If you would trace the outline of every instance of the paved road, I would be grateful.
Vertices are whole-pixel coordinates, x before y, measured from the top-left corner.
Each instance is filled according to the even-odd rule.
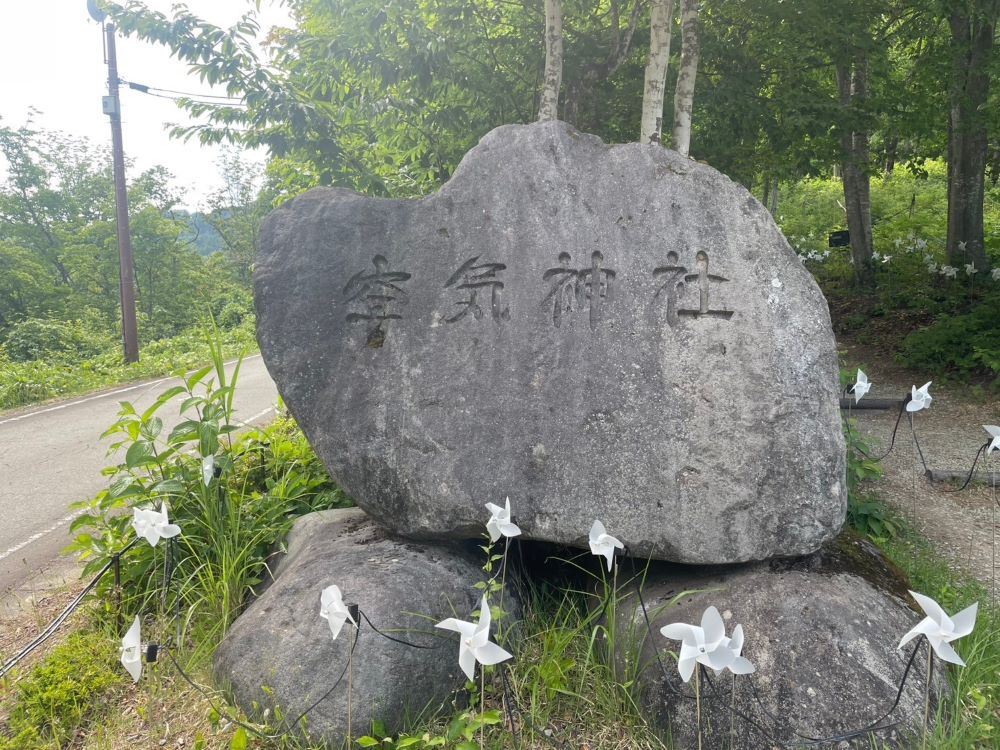
[[[69,541],[68,526],[72,519],[67,506],[72,502],[93,496],[107,484],[99,471],[112,461],[106,454],[107,441],[100,441],[100,434],[116,419],[119,401],[132,401],[140,411],[154,401],[157,395],[176,383],[170,377],[29,410],[0,415],[0,594],[18,585],[53,561]],[[277,395],[276,389],[258,354],[246,359],[240,372],[235,402],[237,419],[247,423],[265,422],[273,416]],[[172,424],[167,417],[178,410],[167,404],[161,410],[166,432]]]

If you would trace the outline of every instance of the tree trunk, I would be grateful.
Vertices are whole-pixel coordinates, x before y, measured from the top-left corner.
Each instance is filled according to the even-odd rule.
[[[681,8],[682,48],[680,64],[675,91],[672,139],[674,149],[684,156],[688,156],[690,147],[693,102],[700,50],[699,39],[699,0],[682,0]]]
[[[843,157],[842,168],[845,202],[855,280],[861,286],[871,287],[874,283],[873,252],[871,217],[870,174],[870,149],[868,132],[845,128],[841,138]],[[851,109],[862,106],[867,96],[867,58],[864,52],[859,52],[852,63],[837,64],[837,79],[841,105],[846,115]]]
[[[770,191],[772,183],[772,179],[769,174],[764,174],[762,177],[762,191],[760,201],[765,208],[768,206],[770,195]]]
[[[777,177],[773,177],[770,188],[770,202],[768,208],[773,217],[777,215],[779,199],[779,181]]]
[[[664,95],[666,76],[669,63],[673,9],[673,0],[652,0],[650,12],[650,45],[645,77],[641,124],[640,143],[661,143]]]
[[[539,121],[553,120],[558,119],[558,104],[562,75],[563,57],[561,0],[545,0],[545,34],[546,56],[545,72],[538,117]]]
[[[989,265],[984,243],[983,207],[988,138],[986,117],[990,78],[989,68],[1000,5],[996,0],[972,3],[972,12],[956,11],[949,18],[951,33],[951,76],[948,157],[948,217],[947,252],[950,265],[959,266],[971,262],[981,271],[988,270]]]
[[[608,79],[617,72],[628,56],[633,38],[644,7],[643,0],[634,0],[625,29],[621,25],[621,0],[611,0],[610,6],[611,22],[611,41],[609,53],[606,59],[592,62],[584,67],[580,76],[569,79],[563,99],[563,120],[583,129],[591,129],[599,125],[587,122],[587,117],[595,109],[591,103],[600,82]]]
[[[893,174],[897,159],[899,139],[898,135],[893,134],[887,141],[885,151],[884,176],[886,180],[890,180]]]

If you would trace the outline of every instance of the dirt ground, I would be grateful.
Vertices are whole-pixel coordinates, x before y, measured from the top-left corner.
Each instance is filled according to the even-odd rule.
[[[24,584],[12,590],[0,593],[0,663],[4,663],[28,643],[56,617],[84,587],[86,582],[80,579],[81,564],[69,558],[59,558],[44,569],[31,576]],[[46,651],[44,647],[21,664],[27,664]],[[73,628],[72,617],[60,630],[69,632]],[[64,632],[60,632],[50,640],[49,647],[59,641]]]
[[[907,414],[900,420],[894,449],[883,461],[884,477],[872,486],[882,499],[906,516],[954,567],[973,576],[996,591],[1000,552],[997,548],[999,523],[998,488],[988,484],[970,484],[965,490],[956,491],[962,483],[932,482],[926,476],[913,437],[914,431],[928,468],[968,473],[977,451],[990,438],[983,425],[1000,425],[1000,399],[961,385],[932,383],[929,391],[933,398],[930,408],[915,413],[912,432]],[[891,359],[861,347],[846,345],[847,362],[861,364],[873,386],[866,398],[903,399],[913,386],[921,387],[929,379],[903,369]],[[899,411],[852,410],[861,432],[878,440],[877,456],[888,450]],[[1000,452],[994,452],[985,464],[981,458],[976,473],[1000,472]]]

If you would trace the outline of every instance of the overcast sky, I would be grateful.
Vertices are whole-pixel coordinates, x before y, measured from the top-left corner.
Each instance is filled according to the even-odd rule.
[[[9,127],[19,127],[27,121],[31,108],[41,111],[33,117],[35,126],[88,138],[96,144],[110,144],[109,118],[102,114],[101,97],[106,94],[107,70],[104,62],[101,27],[88,16],[85,0],[0,0],[0,28],[4,30],[0,53],[0,122]],[[206,196],[221,184],[215,162],[219,150],[169,138],[164,125],[189,121],[173,101],[122,88],[123,139],[126,155],[134,161],[136,171],[161,163],[175,175],[175,185],[182,193],[185,207],[202,208]],[[167,48],[119,37],[118,56],[120,78],[153,86],[187,92],[225,94],[224,90],[214,90],[187,73],[186,66],[170,57]],[[215,24],[229,26],[250,6],[247,0],[185,0],[191,12]],[[264,31],[273,25],[290,25],[288,13],[278,0],[262,0],[260,17]],[[175,0],[147,0],[146,5],[167,13]],[[0,162],[0,175],[6,167]]]

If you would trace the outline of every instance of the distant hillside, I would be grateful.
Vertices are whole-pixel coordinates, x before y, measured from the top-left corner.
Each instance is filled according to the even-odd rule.
[[[218,232],[214,229],[201,212],[192,213],[182,210],[171,211],[172,218],[186,223],[187,227],[180,237],[181,241],[193,243],[200,255],[207,256],[222,250],[222,240]]]

